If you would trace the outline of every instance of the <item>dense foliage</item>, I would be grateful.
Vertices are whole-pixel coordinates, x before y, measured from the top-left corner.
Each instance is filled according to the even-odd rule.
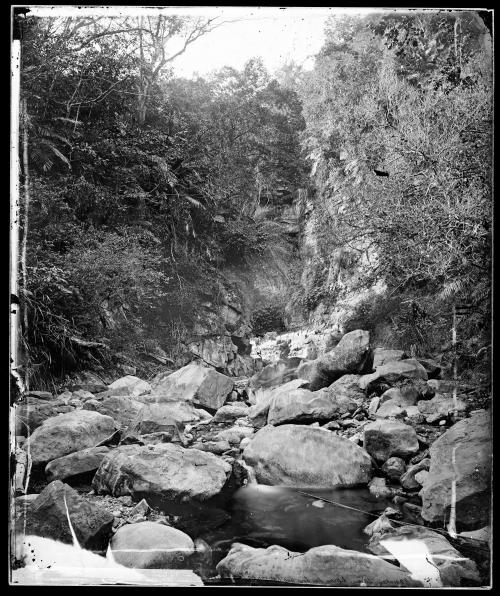
[[[224,267],[251,264],[271,253],[287,252],[287,238],[281,226],[268,216],[272,207],[291,202],[305,172],[300,155],[299,132],[304,125],[297,95],[271,78],[259,60],[250,60],[241,72],[227,68],[203,80],[173,79],[165,53],[165,43],[176,37],[193,40],[210,30],[211,23],[166,17],[151,19],[108,19],[27,19],[23,24],[22,63],[23,137],[27,150],[22,157],[25,197],[24,237],[26,256],[23,274],[24,338],[27,371],[37,378],[62,375],[72,368],[110,362],[116,351],[132,351],[153,337],[172,356],[179,350],[179,342],[193,323],[199,304],[217,297],[217,283]]]

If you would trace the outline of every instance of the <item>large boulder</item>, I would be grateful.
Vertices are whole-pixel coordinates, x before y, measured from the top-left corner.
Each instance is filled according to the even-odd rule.
[[[313,548],[304,553],[294,552],[280,546],[274,545],[267,548],[255,548],[235,542],[226,557],[219,562],[217,570],[221,577],[248,581],[281,583],[297,585],[338,586],[366,586],[391,587],[420,586],[419,582],[414,582],[408,573],[378,557],[361,552],[348,550],[332,545],[326,545]]]
[[[96,471],[99,467],[101,462],[110,449],[104,445],[100,447],[94,447],[86,449],[55,459],[48,463],[45,469],[45,473],[49,481],[62,480],[82,474],[90,473]]]
[[[172,569],[186,567],[187,560],[194,552],[194,543],[188,535],[178,529],[154,522],[147,521],[121,526],[114,535],[110,543],[110,547],[113,558],[118,564],[131,568],[152,569]]]
[[[481,580],[475,563],[465,557],[454,548],[443,535],[422,526],[412,525],[391,528],[382,533],[374,533],[369,543],[369,550],[378,556],[392,558],[390,553],[383,545],[384,541],[408,543],[410,540],[424,545],[428,554],[422,554],[438,571],[440,581],[443,587],[457,587],[478,585]],[[418,569],[419,561],[415,559],[413,569]],[[393,548],[394,554],[397,559],[397,548]],[[401,560],[403,571],[406,560]]]
[[[196,362],[192,362],[168,376],[153,388],[153,392],[156,396],[156,401],[190,401],[194,404],[214,410],[218,409],[223,405],[234,386],[233,380],[211,368],[202,366]]]
[[[259,372],[252,376],[250,380],[250,388],[254,390],[259,389],[268,389],[276,387],[298,378],[297,374],[297,370],[302,361],[300,358],[288,358],[279,360],[266,366]]]
[[[363,445],[367,452],[379,463],[383,463],[391,457],[400,457],[404,459],[414,455],[419,451],[419,445],[417,435],[414,428],[399,421],[385,420],[378,420],[368,424],[364,428],[364,434]]]
[[[359,386],[359,381],[361,375],[348,374],[343,376],[328,386],[328,392],[332,394],[337,399],[347,399],[352,400],[357,403],[358,406],[362,404],[365,398],[365,393]]]
[[[320,390],[313,392],[306,389],[296,389],[287,393],[282,392],[275,396],[270,404],[267,422],[272,425],[283,424],[287,422],[326,421],[330,420],[347,412],[353,412],[357,407],[357,403],[347,397],[341,395],[337,398],[333,392],[328,388],[324,388]]]
[[[231,471],[231,467],[228,463],[212,454],[194,449],[187,449],[171,443],[144,446],[134,445],[120,446],[109,453],[102,462],[93,480],[94,490],[98,493],[110,494],[114,496],[154,494],[171,500],[182,501],[204,501],[220,493]]]
[[[369,331],[355,330],[344,335],[336,347],[312,362],[310,376],[306,377],[311,383],[311,389],[316,390],[329,385],[344,375],[364,373],[369,362],[371,352]]]
[[[113,434],[115,430],[115,422],[110,416],[106,416],[96,412],[81,409],[58,415],[45,421],[27,440],[23,448],[31,453],[32,464],[36,466],[47,463],[53,460],[86,448],[94,447]]]
[[[153,403],[145,404],[137,413],[129,428],[129,433],[136,436],[158,432],[166,432],[171,434],[173,438],[180,437],[185,428],[186,424],[200,421],[203,417],[198,409],[188,402],[179,401],[175,402]]]
[[[68,405],[61,399],[53,399],[50,401],[46,401],[39,398],[30,396],[21,404],[16,407],[15,417],[16,435],[28,437],[46,420],[55,416],[61,413],[68,413],[75,409],[73,405]]]
[[[151,385],[146,381],[132,375],[127,375],[120,378],[110,384],[107,391],[108,395],[123,395],[135,397],[151,392]]]
[[[291,392],[301,388],[307,388],[309,385],[309,381],[302,379],[294,379],[274,389],[262,390],[258,390],[258,401],[248,409],[247,415],[250,422],[255,428],[261,428],[267,424],[267,420],[268,414],[272,401],[282,395],[286,395]]]
[[[132,422],[142,407],[143,404],[132,397],[126,396],[112,396],[104,398],[102,401],[92,400],[88,401],[83,405],[83,409],[88,410],[96,411],[104,415],[111,416],[115,421],[119,427],[128,427]]]
[[[268,425],[257,432],[243,452],[243,457],[246,463],[254,468],[257,481],[263,484],[294,486],[300,487],[313,486],[319,487],[348,486],[368,483],[371,477],[372,467],[371,459],[365,450],[348,440],[321,429],[302,425],[284,425],[276,427]]]
[[[490,412],[480,411],[472,414],[470,418],[459,421],[436,440],[430,447],[430,469],[421,492],[423,508],[422,517],[429,522],[441,523],[449,520],[454,483],[455,493],[455,507],[456,525],[459,530],[473,530],[488,524],[491,507],[491,485],[492,441]]]
[[[373,387],[386,385],[390,387],[399,382],[409,379],[413,380],[418,379],[427,380],[427,373],[424,367],[415,359],[408,359],[397,361],[391,361],[377,368],[374,373],[363,375],[358,382],[361,389],[366,389],[370,391]]]
[[[372,353],[373,357],[373,369],[375,370],[379,367],[391,362],[399,361],[407,357],[406,356],[403,350],[399,350],[389,349],[379,347],[374,349]]]
[[[73,489],[59,480],[55,480],[46,487],[30,505],[26,512],[16,523],[16,531],[23,534],[40,536],[69,544],[74,543],[69,523],[70,521],[80,546],[89,549],[102,549],[106,547],[112,528],[114,517],[108,511],[98,508],[85,500]]]

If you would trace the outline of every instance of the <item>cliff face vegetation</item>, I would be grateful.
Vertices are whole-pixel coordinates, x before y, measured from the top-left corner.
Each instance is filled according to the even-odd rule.
[[[165,54],[165,40],[184,39],[184,49],[214,27],[214,22],[173,17],[109,19],[27,18],[22,22],[21,145],[23,211],[21,283],[23,366],[28,383],[43,384],[82,369],[104,370],[121,363],[137,366],[145,375],[155,372],[156,363],[181,365],[197,355],[222,371],[237,375],[251,373],[249,335],[304,325],[338,325],[345,331],[361,327],[418,356],[438,350],[452,358],[448,339],[453,304],[467,302],[470,314],[460,324],[458,348],[464,363],[486,368],[490,336],[492,68],[489,30],[477,12],[435,12],[337,19],[328,25],[324,45],[310,72],[292,63],[271,74],[257,57],[239,71],[229,67],[192,80],[175,77],[170,67],[177,54]]]

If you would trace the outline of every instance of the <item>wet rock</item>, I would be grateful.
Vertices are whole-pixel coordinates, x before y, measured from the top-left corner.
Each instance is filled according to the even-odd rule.
[[[26,441],[23,449],[30,450],[33,465],[37,466],[80,450],[95,446],[108,437],[115,431],[115,424],[113,418],[94,412],[81,409],[58,415],[43,422]]]
[[[210,368],[204,367],[196,362],[192,362],[168,376],[161,382],[153,387],[153,393],[158,396],[156,401],[160,402],[179,401],[189,401],[196,405],[216,410],[222,407],[227,397],[232,391],[234,383],[232,379]]]
[[[80,546],[87,549],[103,549],[107,545],[114,519],[110,513],[103,509],[98,508],[82,498],[74,489],[58,480],[50,483],[31,504],[25,516],[19,519],[15,530],[26,535],[33,535],[40,536],[68,544],[74,544],[68,521],[68,514]]]
[[[400,477],[405,473],[406,469],[406,465],[403,459],[396,457],[391,457],[382,465],[382,471],[386,474],[390,481],[395,482],[399,481]]]
[[[177,529],[150,521],[145,521],[129,525],[125,525],[118,529],[111,540],[110,545],[113,558],[118,564],[133,568],[146,569],[174,569],[187,567],[188,560],[194,551],[194,543],[188,535]]]
[[[261,371],[252,376],[250,380],[250,387],[254,390],[261,388],[262,389],[268,389],[277,387],[297,378],[297,370],[302,361],[302,358],[288,358],[284,359],[281,359],[264,367]]]
[[[303,553],[294,552],[280,546],[274,545],[267,548],[255,548],[239,543],[234,543],[226,557],[217,564],[217,570],[222,578],[232,578],[236,580],[254,580],[296,585],[353,586],[419,586],[420,584],[413,581],[408,573],[375,556],[330,545],[315,547]]]
[[[414,428],[401,422],[386,420],[379,420],[368,424],[364,428],[364,447],[369,454],[378,462],[383,463],[392,456],[400,457],[404,459],[417,453],[419,449],[417,435]]]
[[[111,450],[105,446],[88,448],[50,461],[45,468],[45,473],[49,481],[62,480],[81,474],[88,473],[97,470],[103,458]]]
[[[249,408],[244,404],[237,404],[233,405],[226,405],[219,408],[214,416],[213,421],[214,423],[219,422],[232,422],[239,418],[246,416]]]
[[[62,413],[67,413],[75,410],[74,406],[69,405],[62,399],[57,398],[50,401],[46,401],[33,397],[27,397],[24,402],[16,406],[15,421],[16,427],[15,431],[17,435],[27,437],[35,431],[46,420]]]
[[[122,395],[136,397],[151,391],[151,384],[132,375],[127,375],[120,378],[110,384],[107,391],[109,396],[114,395]]]
[[[110,494],[114,496],[155,494],[173,500],[191,501],[190,500],[204,501],[218,494],[222,489],[231,471],[230,465],[214,455],[194,449],[187,449],[171,443],[145,446],[135,445],[121,446],[115,449],[104,458],[93,480],[93,488],[99,494]]]
[[[383,348],[375,348],[373,351],[373,369],[377,369],[377,368],[386,364],[390,362],[399,361],[406,357],[404,351],[400,350],[395,350]]]
[[[374,477],[368,485],[369,490],[371,494],[377,498],[389,498],[393,496],[393,490],[386,486],[385,478]]]
[[[480,580],[477,568],[474,562],[460,554],[446,539],[443,535],[422,526],[398,526],[380,535],[374,534],[369,543],[369,549],[374,553],[380,556],[387,556],[391,553],[380,543],[386,540],[405,542],[411,540],[424,543],[429,553],[429,562],[437,568],[443,587],[460,587],[464,585],[477,585]],[[404,561],[402,561],[402,569],[404,569]]]
[[[363,389],[370,391],[381,385],[385,385],[394,386],[395,383],[403,381],[405,379],[418,379],[427,380],[427,373],[424,367],[415,359],[405,359],[407,360],[393,361],[378,367],[374,373],[361,376],[359,382],[359,386]]]
[[[254,468],[257,480],[264,484],[294,486],[332,487],[338,485],[349,486],[357,484],[367,484],[371,478],[372,466],[370,457],[364,450],[350,441],[319,429],[301,425],[285,425],[274,427],[269,425],[258,431],[243,453],[243,457],[246,463]]]
[[[407,490],[414,490],[420,488],[419,482],[415,479],[415,475],[424,470],[429,470],[430,466],[430,458],[425,458],[419,462],[409,467],[405,473],[401,476],[400,481],[401,485]]]
[[[83,409],[96,411],[104,415],[111,416],[120,428],[129,426],[141,409],[143,404],[132,397],[126,396],[109,396],[100,401],[89,400],[83,405]]]
[[[451,498],[452,482],[456,481],[456,517],[458,530],[471,530],[488,524],[491,504],[491,474],[492,446],[490,413],[486,411],[479,411],[467,419],[459,421],[436,440],[430,447],[431,462],[428,476],[421,492],[423,506],[422,517],[429,522],[441,522],[449,519]]]

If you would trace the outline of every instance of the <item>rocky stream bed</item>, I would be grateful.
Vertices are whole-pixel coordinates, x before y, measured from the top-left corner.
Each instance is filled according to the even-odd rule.
[[[14,575],[64,568],[64,555],[45,551],[43,539],[64,549],[76,544],[116,569],[137,570],[138,576],[115,575],[110,583],[148,583],[150,570],[176,570],[177,575],[159,576],[158,583],[177,585],[211,585],[215,584],[345,586],[487,586],[490,581],[491,424],[489,402],[472,389],[445,379],[437,362],[407,357],[401,350],[371,347],[369,333],[358,329],[343,336],[334,347],[326,344],[312,353],[307,344],[300,356],[284,351],[250,378],[228,377],[199,362],[159,375],[149,383],[129,374],[106,386],[92,380],[68,386],[61,395],[31,391],[16,405],[12,521]]]

